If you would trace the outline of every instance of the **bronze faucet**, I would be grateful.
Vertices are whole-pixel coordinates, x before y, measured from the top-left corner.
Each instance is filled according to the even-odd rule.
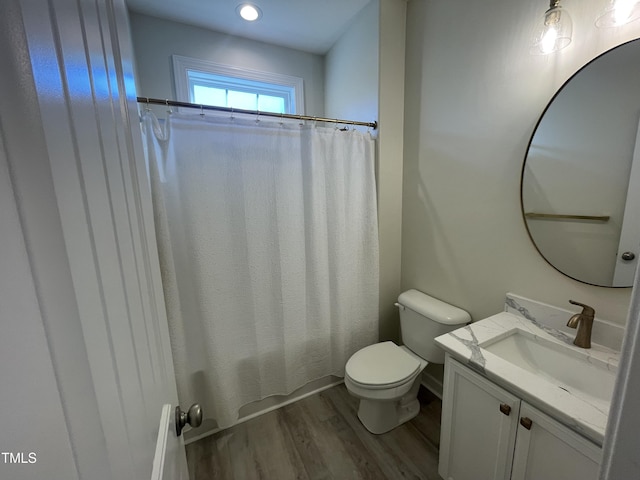
[[[584,348],[591,348],[591,335],[595,312],[593,308],[587,305],[571,300],[569,300],[569,303],[583,307],[583,311],[572,316],[567,323],[567,326],[571,328],[577,328],[577,333],[573,343],[577,346]]]

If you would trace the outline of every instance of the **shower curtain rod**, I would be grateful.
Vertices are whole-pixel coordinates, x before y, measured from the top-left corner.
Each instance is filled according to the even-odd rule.
[[[196,108],[201,110],[210,110],[222,112],[248,114],[281,118],[325,122],[346,125],[356,125],[369,127],[373,129],[377,129],[377,122],[365,122],[317,117],[304,115],[286,114],[231,108],[197,104],[185,102],[144,97],[137,97],[137,102],[141,103],[190,108]]]

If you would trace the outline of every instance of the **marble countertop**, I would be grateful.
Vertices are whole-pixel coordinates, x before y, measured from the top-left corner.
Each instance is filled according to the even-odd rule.
[[[526,370],[511,363],[484,349],[482,345],[487,345],[507,336],[516,329],[523,331],[526,336],[539,339],[543,342],[560,344],[574,353],[570,354],[585,358],[590,363],[615,372],[618,365],[619,353],[612,349],[592,343],[592,349],[583,349],[573,345],[573,337],[564,332],[545,325],[530,315],[524,315],[507,312],[503,312],[436,338],[435,342],[456,359],[512,393],[598,444],[602,445],[607,421],[610,401],[578,392],[573,393],[549,379]]]

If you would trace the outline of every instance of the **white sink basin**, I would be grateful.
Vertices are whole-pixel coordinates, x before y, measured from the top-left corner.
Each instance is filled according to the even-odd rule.
[[[537,337],[526,331],[515,329],[509,332],[504,336],[500,336],[493,340],[489,340],[479,346],[485,350],[519,367],[544,378],[561,388],[574,394],[585,393],[604,407],[608,407],[612,397],[616,373],[614,369],[591,357],[587,348],[583,351]]]

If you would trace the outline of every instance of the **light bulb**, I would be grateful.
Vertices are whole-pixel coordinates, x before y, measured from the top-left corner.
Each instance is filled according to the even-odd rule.
[[[547,54],[553,52],[557,40],[558,34],[557,30],[553,27],[550,27],[544,34],[541,40],[540,45],[540,49],[542,53]]]
[[[607,6],[597,18],[595,23],[597,27],[616,27],[624,25],[640,18],[640,2],[637,0],[611,0]]]
[[[572,22],[568,13],[560,7],[559,0],[552,0],[550,7],[539,22],[534,36],[530,52],[537,55],[545,55],[560,50],[570,44],[572,33]]]
[[[614,17],[616,25],[621,25],[626,23],[629,21],[635,2],[627,1],[617,1],[614,11]]]
[[[261,12],[259,8],[253,5],[249,4],[243,4],[238,6],[237,11],[238,13],[244,20],[252,22],[260,18],[261,16]]]

